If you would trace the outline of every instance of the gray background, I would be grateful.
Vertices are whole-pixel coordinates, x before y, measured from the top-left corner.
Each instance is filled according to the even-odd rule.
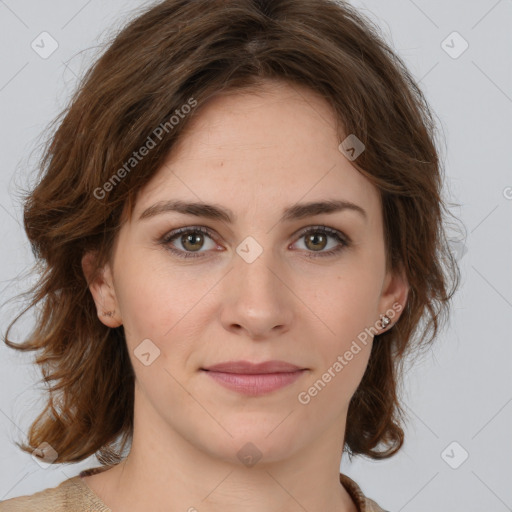
[[[391,511],[501,512],[512,509],[512,406],[510,322],[512,318],[512,160],[509,154],[512,141],[512,1],[373,0],[352,2],[377,23],[416,77],[439,119],[440,130],[445,136],[446,198],[457,205],[452,210],[466,225],[467,238],[452,245],[462,267],[462,285],[454,300],[450,324],[440,336],[432,353],[409,370],[405,384],[405,406],[410,418],[403,450],[390,460],[378,462],[357,458],[350,464],[345,456],[340,469],[358,482],[366,494]],[[32,255],[22,228],[19,189],[29,185],[46,126],[63,107],[104,38],[133,15],[130,11],[147,3],[139,0],[50,0],[0,0],[0,148],[2,159],[0,170],[0,221],[2,228],[0,279],[0,327],[4,330],[18,304],[4,302],[26,288],[30,281],[21,278],[32,263]],[[43,397],[38,369],[30,363],[32,355],[19,354],[0,344],[1,389],[0,398],[0,500],[31,493],[50,487],[98,463],[93,457],[79,464],[42,468],[14,445],[41,409]],[[44,60],[30,45],[46,30],[60,45],[52,55]],[[16,339],[30,328],[26,320],[13,333]],[[465,39],[470,46],[461,55]]]

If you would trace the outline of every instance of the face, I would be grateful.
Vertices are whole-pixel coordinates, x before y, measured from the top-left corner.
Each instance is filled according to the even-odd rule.
[[[341,444],[348,406],[367,366],[373,338],[365,329],[380,327],[379,316],[406,302],[406,283],[397,276],[386,273],[380,194],[340,151],[333,114],[326,102],[308,90],[272,81],[259,94],[240,93],[212,98],[147,186],[140,191],[132,218],[121,226],[111,263],[91,286],[101,320],[112,327],[122,324],[136,376],[135,424],[161,439],[183,439],[210,456],[236,461],[246,443],[252,443],[267,461],[282,459],[315,444],[326,433]],[[236,377],[237,368],[222,372],[204,371],[216,364],[241,360],[256,363],[279,360],[296,366],[301,371],[271,371],[268,375]],[[348,202],[354,206],[331,210],[301,208],[307,203]],[[202,203],[216,207],[175,211],[170,202]],[[109,318],[100,314],[105,311],[115,311]]]

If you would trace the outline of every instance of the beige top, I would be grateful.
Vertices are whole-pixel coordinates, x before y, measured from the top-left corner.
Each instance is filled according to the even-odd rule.
[[[31,495],[13,498],[0,502],[0,512],[112,512],[88,486],[81,477],[97,473],[106,470],[109,466],[101,466],[83,471],[78,475],[64,481],[58,486],[41,491]],[[355,503],[359,512],[386,512],[374,501],[365,497],[358,484],[347,476],[340,473],[340,481]]]

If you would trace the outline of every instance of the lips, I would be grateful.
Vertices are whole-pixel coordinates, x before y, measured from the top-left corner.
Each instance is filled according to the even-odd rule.
[[[282,361],[275,360],[262,362],[263,363],[252,363],[248,361],[239,360],[241,361],[230,361],[217,364],[204,368],[202,370],[226,373],[243,374],[251,374],[255,375],[259,374],[280,373],[289,373],[304,369],[298,366]]]
[[[231,361],[217,364],[201,369],[204,373],[223,387],[244,395],[257,396],[273,392],[290,385],[306,373],[307,369],[282,361],[274,361],[259,363],[252,363],[248,361]]]

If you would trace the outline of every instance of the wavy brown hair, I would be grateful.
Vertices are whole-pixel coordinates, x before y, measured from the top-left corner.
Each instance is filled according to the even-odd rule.
[[[98,268],[111,259],[113,243],[127,210],[131,216],[138,191],[151,179],[191,120],[211,96],[238,91],[257,91],[266,80],[279,80],[306,87],[324,97],[335,113],[340,142],[349,134],[355,134],[367,148],[352,164],[381,192],[388,269],[404,271],[410,287],[405,309],[394,327],[375,337],[367,369],[349,405],[344,446],[350,457],[359,454],[376,459],[390,457],[403,446],[405,414],[399,399],[406,355],[416,356],[431,344],[448,315],[451,298],[459,284],[460,272],[447,240],[444,214],[450,214],[442,197],[442,168],[436,142],[437,130],[432,112],[419,86],[373,22],[347,3],[328,0],[165,0],[145,9],[109,40],[101,54],[85,74],[68,106],[56,118],[40,159],[37,184],[24,196],[24,226],[35,256],[39,281],[28,293],[31,302],[9,325],[4,339],[9,347],[23,351],[37,351],[36,363],[40,366],[48,393],[47,405],[30,427],[27,443],[15,443],[27,453],[47,441],[58,454],[56,463],[77,462],[95,454],[103,465],[120,462],[133,434],[134,376],[122,327],[110,329],[100,322],[80,263],[86,251],[96,251]],[[158,144],[113,186],[104,186],[163,123],[190,101],[193,97],[199,106],[166,131]],[[15,344],[8,338],[12,326],[26,311],[38,305],[35,327],[22,343]]]

